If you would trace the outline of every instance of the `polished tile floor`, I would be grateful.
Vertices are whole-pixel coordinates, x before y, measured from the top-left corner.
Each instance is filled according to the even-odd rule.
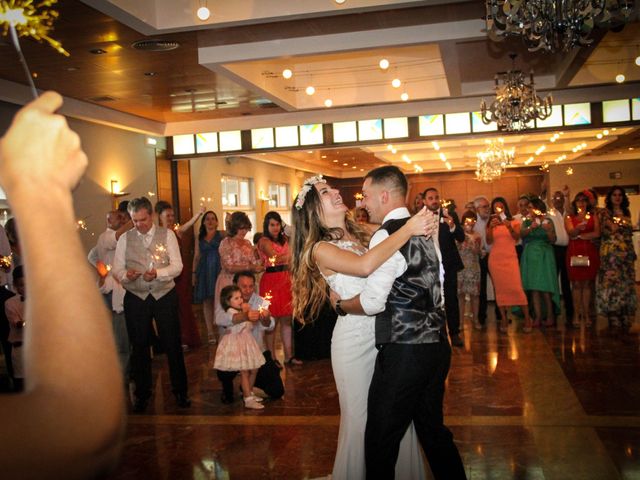
[[[637,317],[631,331],[612,330],[602,318],[592,328],[535,330],[532,334],[522,334],[518,325],[512,324],[508,334],[497,333],[493,318],[485,331],[476,331],[467,323],[464,330],[465,348],[455,349],[445,399],[446,422],[454,433],[469,479],[640,479],[640,323]],[[216,346],[206,346],[186,353],[193,407],[185,411],[177,408],[171,395],[165,359],[161,355],[154,360],[155,396],[146,415],[131,415],[121,464],[110,478],[117,479],[301,479],[321,477],[330,473],[338,434],[339,408],[329,360],[308,361],[302,366],[287,368],[282,372],[286,389],[285,399],[267,402],[264,411],[245,410],[239,399],[231,406],[220,403],[220,386],[211,368]]]
[[[445,420],[455,436],[469,479],[594,479],[640,479],[640,314],[629,331],[609,328],[605,319],[598,319],[591,328],[547,328],[525,335],[514,322],[508,334],[498,334],[493,317],[484,331],[475,331],[467,321],[463,332],[465,347],[454,349],[445,399]],[[193,405],[185,411],[176,407],[170,388],[166,360],[162,354],[154,359],[155,394],[146,415],[130,415],[121,464],[109,478],[115,480],[135,479],[200,480],[227,479],[309,479],[326,476],[331,470],[338,434],[339,408],[329,360],[309,361],[282,371],[286,392],[284,399],[266,402],[263,411],[244,410],[239,394],[235,404],[223,405],[220,401],[220,386],[212,369],[216,346],[204,346],[185,353]],[[6,390],[6,380],[0,364],[0,392]]]

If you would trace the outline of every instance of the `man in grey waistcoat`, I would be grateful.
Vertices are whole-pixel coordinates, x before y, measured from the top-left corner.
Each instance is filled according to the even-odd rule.
[[[147,198],[141,197],[129,201],[128,210],[135,227],[120,237],[117,244],[112,272],[125,289],[124,308],[128,334],[132,349],[130,361],[130,377],[135,384],[133,412],[140,413],[145,411],[150,397],[152,384],[150,345],[152,334],[152,322],[155,321],[161,344],[167,356],[172,389],[179,407],[186,408],[191,404],[187,391],[187,379],[180,339],[180,327],[178,313],[178,303],[174,280],[180,273],[183,267],[178,243],[174,232],[153,223],[152,206]]]

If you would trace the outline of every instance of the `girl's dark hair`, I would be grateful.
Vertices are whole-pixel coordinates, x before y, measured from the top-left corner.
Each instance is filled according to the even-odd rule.
[[[172,209],[172,207],[170,203],[166,201],[162,200],[160,200],[156,203],[155,208],[155,210],[156,214],[161,215],[163,211],[167,210],[168,209]]]
[[[263,225],[263,236],[281,245],[285,244],[287,240],[284,231],[284,227],[282,219],[279,213],[274,211],[268,211],[264,218]],[[280,224],[280,231],[275,239],[273,238],[269,232],[269,226],[270,220],[274,220]]]
[[[229,219],[228,232],[229,236],[233,237],[237,234],[239,230],[245,228],[249,230],[253,227],[250,220],[246,213],[239,211],[237,211],[232,213],[230,220]]]
[[[490,209],[491,207],[491,213],[495,215],[495,211],[494,207],[497,202],[501,202],[504,207],[504,212],[508,220],[511,220],[512,218],[508,204],[504,197],[495,197],[491,202]]]
[[[470,210],[468,210],[464,212],[460,220],[461,223],[464,224],[465,220],[468,218],[472,219],[474,222],[477,221],[477,215],[474,211]]]
[[[229,285],[224,287],[223,287],[220,293],[220,299],[221,305],[225,311],[232,306],[228,302],[236,291],[240,291],[239,287],[235,285]]]
[[[218,222],[218,218],[214,211],[209,210],[205,212],[202,218],[199,230],[198,239],[201,240],[205,238],[206,234],[206,232],[205,219],[208,214],[212,214]]]
[[[618,186],[612,186],[608,192],[606,196],[605,201],[606,209],[613,215],[613,204],[611,199],[613,194],[616,190],[620,191],[622,194],[622,201],[620,206],[624,216],[630,217],[630,212],[629,207],[630,203],[625,191],[622,187]]]
[[[532,207],[542,212],[542,213],[546,213],[547,209],[546,205],[541,199],[536,197],[537,198],[532,198],[529,200]]]
[[[578,208],[576,204],[576,203],[580,197],[584,198],[584,200],[586,203],[586,211],[589,213],[593,213],[593,208],[587,195],[581,191],[576,194],[573,201],[571,203],[573,213],[576,215],[578,214]]]

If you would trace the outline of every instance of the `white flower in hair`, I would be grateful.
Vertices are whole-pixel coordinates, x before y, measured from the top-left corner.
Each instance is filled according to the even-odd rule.
[[[315,184],[324,182],[323,176],[320,174],[309,178],[305,180],[301,189],[297,197],[295,204],[295,209],[299,210],[303,207],[306,195],[312,189]]]

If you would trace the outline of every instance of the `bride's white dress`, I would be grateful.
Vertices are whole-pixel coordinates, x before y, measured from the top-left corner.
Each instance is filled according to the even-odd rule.
[[[367,416],[367,402],[368,392],[374,369],[377,351],[375,345],[374,317],[350,314],[343,317],[338,317],[332,336],[331,355],[333,371],[338,393],[341,412],[338,445],[331,480],[359,480],[365,478],[364,435]],[[396,480],[412,480],[425,478],[425,468],[418,439],[412,423],[401,443],[396,469]],[[347,300],[360,293],[365,286],[366,278],[354,277],[338,273],[325,277],[331,289]],[[348,241],[336,241],[332,243],[340,248],[360,254],[365,252],[359,244]]]

